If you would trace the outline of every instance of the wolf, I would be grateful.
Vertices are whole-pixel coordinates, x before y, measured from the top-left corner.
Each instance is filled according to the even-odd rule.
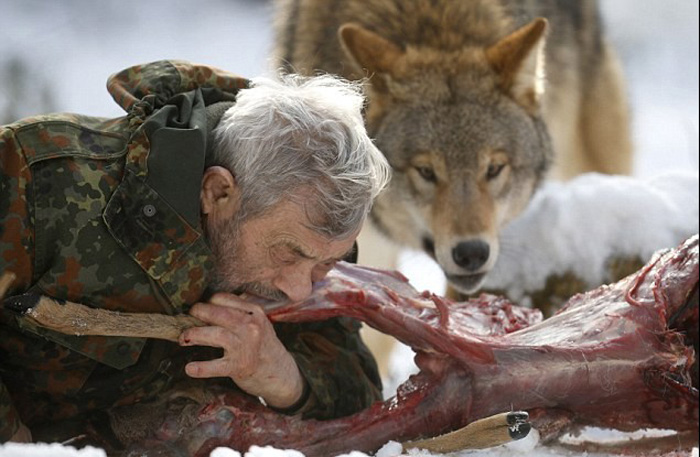
[[[499,229],[520,214],[545,176],[564,180],[588,171],[616,174],[630,174],[632,159],[627,102],[621,67],[613,50],[605,38],[598,5],[595,0],[276,0],[275,61],[287,71],[309,74],[327,71],[352,80],[365,79],[368,99],[365,115],[366,127],[395,170],[389,188],[379,197],[370,217],[375,228],[400,245],[424,250],[438,262],[452,287],[463,294],[477,290],[495,263],[499,250]]]

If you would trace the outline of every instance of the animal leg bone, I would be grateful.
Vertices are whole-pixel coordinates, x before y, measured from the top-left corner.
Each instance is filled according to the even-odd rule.
[[[194,317],[182,315],[171,316],[159,314],[135,313],[122,313],[114,311],[93,308],[73,302],[59,300],[36,294],[24,294],[4,299],[3,306],[15,312],[22,314],[24,318],[44,328],[71,335],[80,336],[86,335],[153,338],[177,342],[180,334],[187,328],[207,325]],[[406,450],[415,448],[438,452],[451,452],[468,449],[481,449],[493,447],[524,438],[529,434],[531,427],[528,421],[528,414],[524,412],[513,412],[500,414],[474,422],[456,431],[434,438],[403,444]],[[0,277],[0,300],[2,296],[2,286],[6,290],[14,279],[13,275],[7,273]]]

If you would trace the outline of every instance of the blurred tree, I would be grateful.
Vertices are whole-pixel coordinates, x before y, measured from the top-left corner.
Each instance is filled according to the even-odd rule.
[[[30,115],[55,111],[55,100],[52,89],[43,76],[31,70],[30,66],[19,56],[14,56],[0,63],[0,124],[6,124]]]

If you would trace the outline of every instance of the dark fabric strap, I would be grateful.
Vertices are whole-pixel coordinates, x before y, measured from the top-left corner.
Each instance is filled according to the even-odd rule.
[[[302,395],[298,401],[292,405],[286,408],[277,408],[269,406],[269,408],[281,414],[288,415],[293,415],[302,410],[309,400],[311,392],[308,382],[304,378],[303,383],[304,383]]]

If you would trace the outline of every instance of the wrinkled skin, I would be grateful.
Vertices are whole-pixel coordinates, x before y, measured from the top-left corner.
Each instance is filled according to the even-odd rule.
[[[272,321],[295,322],[324,319],[339,315],[355,317],[396,337],[418,351],[417,363],[422,370],[401,386],[395,397],[350,417],[322,422],[280,415],[264,408],[256,399],[236,393],[212,393],[212,400],[199,404],[191,402],[177,414],[168,414],[158,428],[135,442],[125,456],[206,456],[218,445],[244,451],[254,444],[301,450],[309,457],[326,457],[354,450],[373,452],[389,440],[404,441],[440,434],[487,416],[514,409],[531,411],[535,426],[552,438],[575,426],[590,425],[629,431],[645,428],[663,428],[681,431],[698,430],[697,363],[693,346],[697,348],[698,302],[698,236],[674,250],[658,255],[639,272],[615,284],[573,297],[559,314],[543,322],[538,311],[516,307],[505,300],[486,295],[468,302],[454,303],[427,293],[419,294],[398,274],[341,264],[317,289],[311,299],[302,303],[270,306],[265,310]]]

